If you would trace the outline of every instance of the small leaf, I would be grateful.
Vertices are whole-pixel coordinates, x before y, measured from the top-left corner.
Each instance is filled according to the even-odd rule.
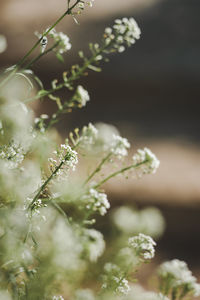
[[[38,96],[42,97],[46,95],[48,92],[49,91],[43,89],[38,92]]]
[[[64,59],[62,55],[60,53],[56,53],[56,56],[58,60],[62,63],[64,63]]]
[[[103,70],[101,68],[91,65],[89,65],[88,68],[96,72],[100,72]]]

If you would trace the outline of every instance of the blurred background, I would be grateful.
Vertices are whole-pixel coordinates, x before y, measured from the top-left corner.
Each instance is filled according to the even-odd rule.
[[[120,54],[113,55],[109,63],[104,64],[102,73],[90,72],[89,77],[79,81],[89,92],[91,99],[87,107],[67,115],[57,128],[65,135],[71,128],[89,123],[101,122],[112,123],[118,127],[122,135],[127,137],[132,145],[132,154],[139,147],[147,146],[155,153],[161,162],[159,171],[154,176],[147,176],[137,181],[115,179],[107,187],[112,206],[135,203],[140,207],[154,205],[161,209],[167,223],[167,228],[164,236],[158,245],[161,257],[165,259],[177,258],[186,260],[196,275],[200,275],[200,241],[199,237],[200,227],[200,123],[199,119],[200,109],[199,95],[200,91],[200,41],[198,29],[200,25],[200,0],[96,0],[93,9],[87,8],[79,18],[80,26],[75,24],[72,18],[67,18],[56,28],[69,35],[73,49],[65,55],[65,64],[59,63],[51,53],[34,66],[34,70],[48,89],[50,80],[61,77],[61,73],[78,60],[77,52],[81,49],[87,53],[88,42],[99,41],[105,27],[111,25],[116,18],[133,16],[140,26],[142,33],[141,39],[131,48]],[[62,0],[0,0],[0,33],[6,36],[8,43],[8,50],[0,56],[0,69],[14,64],[36,42],[35,31],[41,32],[56,20],[66,7],[66,1]],[[53,112],[53,103],[47,100],[35,107],[37,112]],[[63,98],[69,95],[64,91]]]

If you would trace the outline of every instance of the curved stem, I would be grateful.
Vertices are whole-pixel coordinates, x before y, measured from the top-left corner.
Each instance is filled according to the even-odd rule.
[[[12,78],[12,77],[19,69],[30,55],[37,47],[40,43],[44,36],[45,36],[61,21],[66,15],[70,15],[73,9],[81,0],[77,0],[71,7],[68,7],[68,8],[56,21],[48,30],[43,33],[41,37],[33,46],[24,56],[16,65],[15,67],[7,77],[0,83],[0,87],[2,87],[8,80]]]
[[[35,203],[39,198],[42,192],[51,180],[61,168],[65,161],[64,159],[62,162],[61,160],[61,162],[47,179],[42,185],[39,189],[37,193],[28,207],[28,209],[33,209]]]
[[[27,69],[29,68],[42,57],[51,51],[58,46],[59,42],[56,42],[54,45],[42,53],[41,53],[30,61],[23,69]]]
[[[94,176],[94,175],[100,171],[104,163],[111,157],[112,153],[111,152],[106,156],[104,157],[100,163],[96,168],[89,176],[84,183],[83,186],[87,184]]]
[[[54,92],[59,90],[66,86],[66,84],[69,84],[74,81],[79,79],[84,73],[90,64],[91,64],[95,61],[97,56],[101,54],[106,48],[110,47],[110,44],[106,45],[105,45],[100,48],[99,51],[94,54],[91,58],[87,60],[79,70],[79,71],[70,77],[68,78],[67,82],[63,82],[58,85],[53,89],[48,90],[42,94],[42,97],[48,96],[49,95]],[[39,94],[38,94],[35,96],[27,99],[23,102],[27,103],[41,98],[41,95]]]
[[[94,189],[95,187],[95,189],[99,187],[106,182],[112,178],[129,170],[133,168],[135,169],[146,163],[149,160],[146,160],[142,162],[137,164],[128,166],[117,171],[111,174],[105,178],[93,187]]]

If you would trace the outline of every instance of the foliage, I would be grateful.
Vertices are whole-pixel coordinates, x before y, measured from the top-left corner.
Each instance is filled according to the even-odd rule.
[[[105,29],[100,43],[89,44],[91,56],[87,58],[81,50],[78,54],[83,63],[73,65],[69,71],[64,72],[62,81],[53,80],[50,89],[45,89],[41,81],[30,68],[45,55],[52,51],[60,61],[64,61],[64,54],[71,49],[71,43],[68,36],[61,32],[56,31],[55,27],[65,16],[71,16],[75,21],[87,6],[92,7],[94,1],[68,0],[66,10],[59,19],[42,33],[36,33],[37,42],[17,64],[4,71],[1,75],[0,88],[0,244],[0,263],[1,267],[0,300],[37,300],[60,300],[64,299],[85,300],[103,299],[140,300],[182,299],[186,296],[198,296],[200,292],[199,286],[184,262],[176,260],[162,264],[158,271],[159,292],[148,292],[135,284],[138,269],[154,257],[156,243],[153,238],[157,239],[164,231],[164,221],[159,209],[147,208],[143,210],[124,206],[116,209],[109,215],[115,234],[105,241],[103,233],[98,230],[98,220],[106,215],[111,206],[103,187],[104,183],[119,175],[132,176],[135,172],[140,176],[147,174],[154,174],[159,166],[159,161],[149,148],[139,149],[130,162],[127,157],[130,144],[126,138],[121,137],[117,129],[113,126],[105,124],[89,124],[81,129],[76,128],[64,141],[53,125],[66,113],[71,112],[73,108],[80,108],[86,105],[90,98],[89,94],[82,85],[76,86],[76,81],[87,74],[89,70],[99,72],[101,61],[108,61],[107,55],[116,52],[120,53],[140,38],[140,29],[133,18],[116,19],[114,25]],[[43,114],[37,118],[28,103],[45,97],[56,102],[57,110],[50,116]],[[56,91],[67,88],[72,94],[69,100],[62,100]],[[0,35],[0,52],[4,51],[7,43],[4,37]],[[30,60],[29,58],[38,47],[40,52]],[[85,161],[84,168],[78,168],[80,160]],[[36,84],[40,88],[34,93],[33,88]],[[103,173],[107,165],[110,172]]]

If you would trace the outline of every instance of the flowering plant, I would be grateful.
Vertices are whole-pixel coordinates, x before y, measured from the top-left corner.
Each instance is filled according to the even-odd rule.
[[[63,141],[58,143],[62,138],[54,126],[65,113],[71,112],[73,108],[80,108],[86,105],[90,98],[89,94],[82,85],[75,86],[76,81],[86,74],[86,70],[101,71],[100,65],[101,61],[106,61],[109,53],[122,52],[140,38],[140,30],[134,18],[115,19],[114,25],[105,29],[101,42],[89,45],[91,56],[87,58],[81,50],[79,54],[83,64],[73,65],[69,71],[63,73],[62,81],[52,80],[50,89],[45,89],[41,81],[31,69],[32,65],[53,50],[59,60],[64,61],[63,54],[70,50],[72,46],[69,37],[63,33],[56,31],[55,27],[65,16],[71,16],[75,21],[87,6],[92,7],[94,1],[68,0],[66,11],[54,24],[41,33],[36,32],[37,42],[18,63],[2,73],[0,80],[0,247],[1,282],[0,287],[0,300],[7,300],[51,300],[71,299],[76,300],[113,299],[132,300],[147,299],[158,300],[181,299],[187,296],[198,296],[200,292],[199,286],[184,262],[176,260],[162,264],[157,272],[160,285],[157,292],[148,292],[134,283],[137,278],[137,271],[143,263],[147,263],[154,257],[156,243],[153,238],[157,239],[164,231],[164,221],[159,209],[147,208],[139,211],[130,207],[120,207],[109,214],[118,235],[106,241],[98,225],[99,218],[105,216],[110,208],[110,203],[102,185],[120,174],[131,175],[134,171],[140,176],[147,174],[154,174],[159,166],[159,161],[149,148],[139,149],[130,162],[126,164],[126,159],[130,145],[127,139],[122,137],[114,126],[103,124],[89,124],[81,129],[76,129]],[[43,114],[37,118],[28,103],[45,97],[56,102],[57,110],[50,116]],[[87,162],[91,159],[92,168],[84,173],[82,168],[78,169],[80,157]],[[56,92],[63,89],[71,90],[71,97],[66,102]],[[5,38],[0,35],[0,46],[3,42],[0,53],[5,49]],[[30,60],[30,55],[39,47],[39,53]],[[110,170],[106,175],[102,172],[107,164]],[[48,40],[52,41],[48,47]],[[38,89],[33,88],[37,85]]]

